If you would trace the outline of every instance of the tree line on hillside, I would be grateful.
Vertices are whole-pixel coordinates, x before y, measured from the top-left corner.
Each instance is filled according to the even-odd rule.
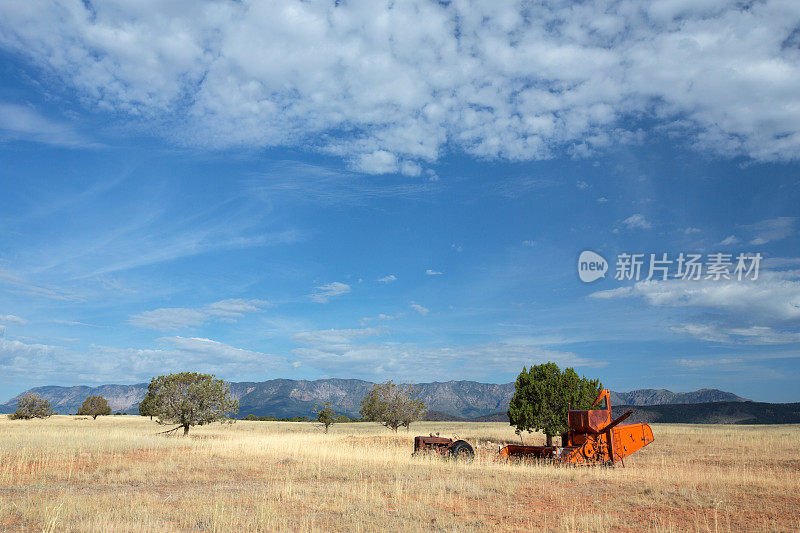
[[[560,369],[557,364],[549,362],[523,369],[515,381],[515,393],[509,404],[508,415],[510,423],[522,438],[522,432],[542,431],[546,436],[548,445],[552,445],[552,437],[567,429],[567,409],[589,409],[603,386],[598,380],[579,376],[572,368]],[[182,429],[186,436],[191,428],[217,422],[233,422],[232,415],[238,414],[239,402],[231,397],[228,384],[212,375],[193,372],[181,372],[152,378],[145,396],[138,406],[140,415],[156,419],[158,424],[176,424],[169,432]],[[312,417],[296,417],[285,419],[247,415],[244,420],[316,421],[327,431],[333,424],[354,421],[374,421],[396,432],[401,427],[408,428],[425,415],[426,409],[418,388],[412,385],[395,383],[390,380],[373,386],[361,401],[360,420],[350,418],[334,411],[330,401],[315,405]],[[9,418],[27,420],[50,417],[54,413],[48,401],[31,392],[18,398],[18,408]],[[88,396],[77,413],[95,418],[112,413],[107,400],[101,396]]]

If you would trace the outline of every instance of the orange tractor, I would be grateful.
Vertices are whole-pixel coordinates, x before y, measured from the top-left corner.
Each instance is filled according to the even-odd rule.
[[[498,452],[501,459],[524,459],[545,460],[557,463],[580,465],[612,465],[617,461],[624,463],[624,458],[654,441],[652,430],[648,424],[640,423],[621,425],[632,413],[631,409],[612,421],[609,390],[603,389],[590,410],[568,410],[568,430],[561,435],[562,446],[541,446],[507,445]]]

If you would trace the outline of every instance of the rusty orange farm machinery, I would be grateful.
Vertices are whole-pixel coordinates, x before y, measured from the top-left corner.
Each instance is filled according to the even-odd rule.
[[[474,458],[474,451],[471,445],[467,442],[463,440],[455,440],[450,438],[440,437],[438,433],[436,435],[432,434],[428,436],[417,436],[414,440],[414,455],[426,453],[435,453],[444,456],[448,456],[457,459],[463,459],[470,460]]]
[[[499,458],[504,459],[524,459],[543,460],[555,463],[579,465],[613,465],[619,460],[624,466],[624,458],[654,441],[652,430],[647,423],[620,424],[632,414],[631,410],[612,420],[609,390],[605,389],[600,392],[590,410],[568,410],[568,430],[561,435],[561,446],[543,446],[509,445],[499,450]]]
[[[507,445],[499,450],[498,460],[530,460],[569,465],[607,465],[612,466],[619,461],[624,465],[624,459],[654,440],[652,429],[645,423],[622,424],[632,413],[631,409],[617,418],[612,420],[609,390],[605,389],[600,392],[591,409],[585,410],[569,410],[567,414],[568,430],[561,434],[561,446]],[[464,440],[456,440],[432,434],[428,436],[417,436],[414,440],[414,455],[427,452],[451,457],[472,459],[475,455],[472,446]]]

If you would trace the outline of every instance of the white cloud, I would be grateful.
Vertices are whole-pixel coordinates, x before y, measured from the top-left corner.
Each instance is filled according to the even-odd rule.
[[[423,316],[428,314],[429,313],[429,309],[421,305],[415,303],[411,303],[409,307],[413,309]]]
[[[284,358],[277,356],[235,347],[221,342],[205,338],[175,336],[163,338],[158,340],[169,344],[180,353],[181,363],[186,367],[194,367],[200,365],[222,369],[229,367],[237,367],[236,372],[240,374],[246,367],[261,373],[265,370],[273,370],[285,367],[286,363]]]
[[[666,129],[686,132],[698,148],[768,160],[800,157],[800,95],[795,87],[800,71],[794,34],[800,15],[796,3],[771,0],[749,4],[730,1],[697,3],[624,0],[611,4],[457,2],[409,1],[390,4],[365,0],[334,4],[324,1],[206,3],[187,0],[168,4],[52,2],[45,7],[27,2],[0,3],[0,47],[21,54],[74,88],[88,105],[146,122],[161,122],[161,131],[183,143],[216,146],[305,146],[342,156],[363,172],[420,174],[420,164],[436,160],[450,146],[480,157],[519,160],[546,158],[563,149],[579,154],[640,138],[627,117],[652,117]]]
[[[533,247],[536,245],[536,241],[532,240],[523,240],[522,243],[523,246],[529,247]]]
[[[397,172],[399,168],[398,159],[394,154],[385,150],[377,150],[371,153],[360,155],[355,161],[353,166],[358,170],[362,171],[369,174],[383,174]]]
[[[0,142],[15,140],[31,141],[58,146],[75,147],[87,147],[96,145],[86,139],[67,123],[50,119],[42,115],[31,107],[4,103],[0,103]]]
[[[369,379],[379,379],[389,377],[408,380],[427,381],[434,379],[451,380],[455,368],[467,378],[479,379],[489,372],[509,373],[509,369],[518,369],[524,366],[549,361],[553,361],[563,366],[603,367],[605,362],[582,357],[570,352],[555,351],[528,345],[514,345],[496,342],[468,346],[425,348],[413,343],[359,344],[345,343],[330,345],[322,344],[294,349],[293,354],[306,365],[311,366],[332,375],[346,374]]]
[[[339,282],[333,282],[328,284],[317,286],[310,296],[312,301],[319,303],[327,303],[330,298],[348,293],[351,291],[351,287],[347,284]]]
[[[22,325],[27,325],[27,320],[14,315],[9,314],[7,315],[0,315],[0,322],[9,324]]]
[[[727,327],[714,324],[701,324],[686,323],[671,328],[674,332],[691,336],[703,340],[721,343],[736,344],[761,345],[787,344],[800,343],[800,332],[790,331],[779,331],[773,328],[764,326],[738,327]]]
[[[770,325],[775,323],[800,321],[800,281],[794,278],[793,273],[784,274],[762,270],[758,280],[729,281],[697,280],[640,281],[633,285],[590,294],[595,298],[643,297],[650,305],[662,307],[689,307],[713,309],[748,317],[752,320],[763,322],[758,325]]]
[[[684,234],[688,235],[700,233],[702,231],[698,228],[694,227],[688,227],[684,230]]]
[[[398,279],[395,275],[391,274],[378,279],[377,281],[381,283],[388,283],[396,281]]]
[[[583,190],[585,190],[589,188],[590,186],[588,183],[582,180],[578,180],[576,184],[577,188]]]
[[[609,200],[605,197],[599,197],[597,200],[598,203],[607,203],[608,201]]]
[[[360,329],[334,329],[300,332],[297,333],[292,336],[293,340],[301,344],[316,345],[322,344],[326,345],[335,344],[345,344],[351,342],[355,339],[367,337],[377,336],[383,333],[383,330],[378,328],[362,328]]]
[[[406,314],[401,312],[393,315],[389,315],[384,313],[381,313],[376,316],[372,317],[363,317],[360,321],[362,325],[364,325],[370,322],[377,321],[389,321],[398,319],[404,316]]]
[[[762,221],[747,227],[754,235],[753,239],[750,242],[751,245],[762,245],[785,238],[793,234],[796,220],[796,217],[779,217]]]
[[[651,223],[647,221],[645,217],[641,214],[636,214],[632,215],[621,222],[626,228],[630,230],[635,229],[648,229],[652,227]]]
[[[268,301],[253,299],[249,300],[237,299],[228,299],[205,305],[199,308],[161,308],[130,316],[129,323],[136,326],[157,330],[165,330],[180,329],[199,326],[213,320],[228,322],[234,322],[248,313],[258,312],[270,305]]]
[[[451,245],[451,249],[455,250],[456,252],[460,253],[463,251],[463,247],[460,245],[455,244],[457,243],[452,243]]]
[[[719,244],[725,246],[735,244],[739,242],[739,239],[734,235],[730,235],[721,241]]]
[[[428,269],[425,271],[426,275],[432,276],[441,275],[444,273],[440,271],[436,271],[431,269]]]
[[[211,339],[178,337],[167,337],[158,340],[169,347],[162,349],[123,348],[94,345],[85,353],[61,346],[38,344],[0,338],[0,376],[9,379],[25,378],[30,380],[52,383],[63,383],[66,376],[73,382],[100,383],[128,383],[146,380],[155,375],[188,370],[214,373],[227,379],[251,379],[288,370],[290,365],[284,357],[234,347]]]

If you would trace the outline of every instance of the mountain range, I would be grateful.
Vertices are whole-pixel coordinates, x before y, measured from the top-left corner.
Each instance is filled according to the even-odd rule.
[[[309,415],[315,404],[330,401],[334,411],[351,416],[357,416],[361,400],[372,386],[372,382],[355,379],[333,379],[303,380],[276,379],[262,382],[229,382],[230,392],[240,402],[239,417],[251,414],[259,416],[289,417]],[[430,411],[444,416],[471,419],[505,412],[514,391],[514,383],[492,384],[469,381],[418,383],[421,397]],[[52,408],[59,414],[75,413],[88,395],[100,395],[107,399],[113,412],[138,413],[138,405],[147,391],[147,382],[133,385],[74,386],[70,387],[48,386],[33,388],[26,392],[35,393],[50,402]],[[643,389],[629,392],[611,392],[612,405],[657,405],[714,402],[743,402],[748,401],[731,393],[713,389],[702,389],[694,392],[676,393],[662,389]],[[10,413],[16,409],[16,397],[0,405],[0,413]]]

